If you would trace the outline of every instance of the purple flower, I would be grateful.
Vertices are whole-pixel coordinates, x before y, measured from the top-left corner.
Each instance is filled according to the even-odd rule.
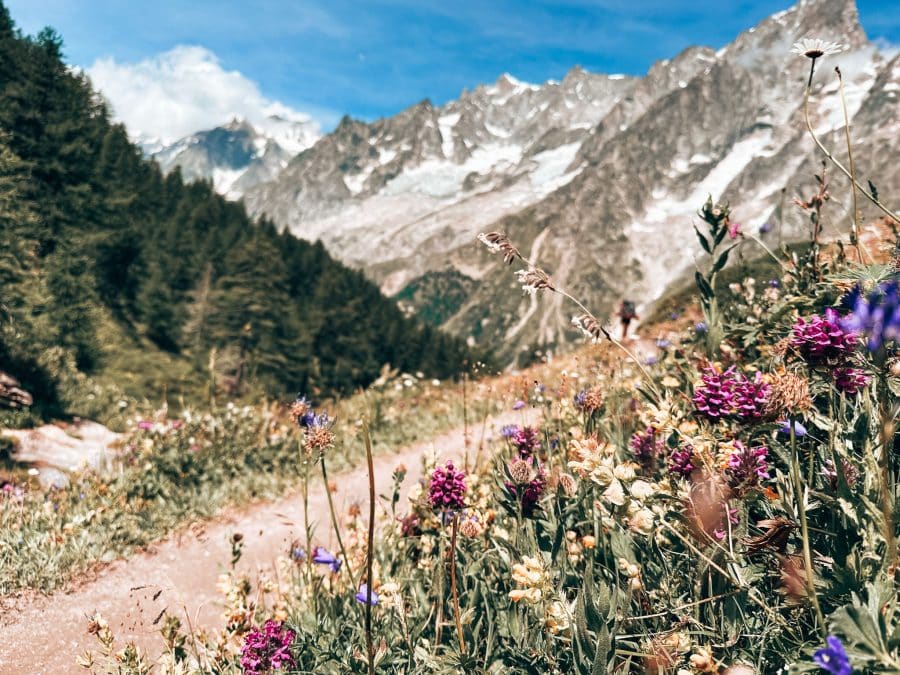
[[[859,472],[851,462],[844,458],[841,458],[841,469],[848,487],[853,488],[859,478]],[[838,473],[832,460],[828,459],[823,463],[823,467],[821,473],[828,483],[832,491],[836,491],[838,484]]]
[[[734,440],[735,451],[730,455],[725,472],[730,486],[736,489],[754,487],[763,479],[769,479],[769,467],[767,459],[768,449],[763,446],[752,448],[745,447],[739,440]]]
[[[316,547],[314,550],[313,562],[320,564],[327,565],[331,568],[332,572],[337,573],[341,568],[342,561],[326,549],[323,547]]]
[[[695,324],[694,329],[698,334],[704,334],[708,332],[708,326],[706,322],[700,321]]]
[[[523,409],[526,405],[525,401],[520,400],[518,400],[513,404],[512,409],[517,411]]]
[[[296,667],[296,661],[290,650],[295,637],[294,631],[284,628],[283,624],[270,619],[266,621],[262,629],[254,626],[245,636],[241,652],[241,665],[246,675],[262,675],[278,669],[291,670]]]
[[[890,342],[900,342],[900,281],[895,279],[881,284],[866,297],[858,285],[845,300],[843,305],[851,310],[850,314],[841,320],[841,325],[845,330],[864,335],[867,339],[867,346],[870,352],[879,352]]]
[[[585,390],[580,390],[573,398],[574,407],[578,410],[583,411],[586,409],[587,395],[588,392]]]
[[[513,437],[517,434],[519,430],[519,426],[514,424],[506,425],[501,428],[500,435],[505,438],[509,439]]]
[[[796,438],[801,438],[807,436],[807,428],[798,421],[794,419],[793,424],[794,434]],[[789,420],[785,419],[778,422],[778,433],[786,436],[790,436],[791,430],[791,424]]]
[[[527,483],[519,485],[506,481],[505,486],[512,497],[521,501],[523,514],[527,516],[532,513],[543,495],[546,484],[546,476],[543,467],[539,468],[535,477]]]
[[[465,506],[464,500],[466,491],[465,474],[454,468],[452,461],[448,461],[444,467],[438,467],[433,471],[429,487],[428,500],[434,510],[462,510]]]
[[[779,288],[780,286],[780,281],[774,278],[769,280],[768,285],[772,288]]]
[[[728,417],[747,422],[757,421],[764,417],[771,387],[762,380],[762,374],[757,372],[753,380],[749,380],[738,374],[733,366],[722,373],[710,364],[701,376],[701,381],[695,388],[693,399],[696,410],[714,422]]]
[[[297,545],[293,545],[291,549],[290,554],[291,559],[295,561],[300,562],[305,561],[307,557],[306,551],[301,547]]]
[[[520,457],[525,458],[531,458],[541,446],[539,430],[533,427],[527,426],[522,428],[516,427],[515,433],[508,438],[516,448]]]
[[[364,583],[360,585],[359,590],[355,596],[356,600],[361,603],[366,604],[367,602],[368,588],[367,584]],[[374,606],[378,604],[378,596],[373,590],[371,593],[371,600],[370,605]]]
[[[656,437],[656,430],[650,427],[643,431],[634,433],[630,440],[629,445],[638,461],[645,467],[650,466],[658,455],[661,454],[665,446],[663,442]]]
[[[848,656],[840,639],[837,636],[831,635],[827,637],[825,647],[815,652],[814,657],[814,661],[819,667],[832,675],[851,675],[852,669]]]
[[[872,379],[862,371],[854,368],[847,367],[845,368],[838,368],[833,371],[833,375],[835,387],[841,392],[849,396],[854,396],[867,386]]]
[[[644,360],[644,364],[649,366],[653,366],[654,365],[658,362],[658,358],[654,355],[649,355],[651,356],[647,356]]]
[[[841,361],[853,352],[857,344],[858,338],[855,331],[843,326],[836,312],[832,309],[826,309],[824,316],[814,315],[807,320],[800,318],[793,327],[790,344],[808,364],[815,366],[825,363],[832,363]]]
[[[693,464],[693,447],[690,445],[687,445],[672,451],[669,457],[669,463],[668,468],[670,473],[686,478],[690,476],[695,468]]]
[[[659,338],[656,343],[656,346],[661,349],[666,349],[671,346],[671,342],[667,339],[663,338]]]
[[[322,412],[317,415],[314,410],[309,410],[306,414],[301,417],[299,421],[300,426],[310,429],[328,428],[333,425],[334,421],[329,416],[326,412]]]
[[[764,222],[759,228],[759,234],[766,234],[772,230],[774,226],[772,222]]]

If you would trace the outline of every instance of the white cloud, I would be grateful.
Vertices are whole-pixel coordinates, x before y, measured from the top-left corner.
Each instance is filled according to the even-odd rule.
[[[263,96],[256,83],[237,71],[225,71],[214,53],[204,47],[183,45],[136,63],[120,63],[111,58],[99,58],[86,71],[93,83],[111,104],[114,118],[125,123],[132,138],[170,143],[195,132],[212,128],[238,116],[258,124],[270,115],[277,115],[295,121],[311,121],[310,116]]]

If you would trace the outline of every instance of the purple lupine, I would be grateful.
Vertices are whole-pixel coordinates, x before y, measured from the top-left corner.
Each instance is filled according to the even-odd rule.
[[[815,366],[827,363],[840,362],[853,352],[858,342],[857,332],[844,326],[834,309],[825,309],[824,316],[814,315],[807,319],[799,318],[793,327],[790,344],[808,364]]]
[[[690,476],[696,467],[693,464],[693,447],[690,445],[686,445],[672,451],[669,457],[668,469],[671,474],[677,475],[686,478]]]
[[[663,441],[657,438],[656,430],[651,427],[647,427],[646,430],[637,432],[633,434],[630,440],[629,445],[635,457],[642,465],[646,467],[651,465],[657,456],[663,452],[665,446]]]
[[[245,675],[263,675],[275,670],[290,670],[296,668],[296,660],[290,650],[295,638],[295,631],[284,628],[283,623],[268,619],[262,628],[254,627],[246,634],[242,647],[240,662]]]
[[[314,550],[313,562],[319,564],[328,565],[334,573],[338,573],[341,567],[342,561],[326,549],[323,547],[316,547]]]
[[[464,500],[466,491],[465,474],[454,468],[452,461],[448,461],[444,467],[438,467],[433,471],[429,487],[428,500],[434,510],[462,510],[465,506]]]
[[[367,584],[364,583],[360,585],[359,590],[355,596],[355,599],[362,604],[366,604],[369,593]],[[371,602],[369,603],[373,606],[377,605],[379,600],[378,595],[372,590],[370,596]]]
[[[753,380],[742,378],[735,378],[734,390],[735,396],[736,416],[743,421],[753,421],[761,419],[765,414],[770,392],[770,385],[762,380],[762,374],[757,371]]]
[[[867,346],[870,352],[881,352],[888,343],[900,344],[900,281],[894,279],[879,285],[866,297],[858,285],[845,300],[843,304],[851,313],[841,320],[841,326],[846,330],[865,336]]]
[[[861,370],[849,367],[835,369],[832,374],[833,375],[835,387],[841,392],[849,396],[855,396],[870,383],[871,378]]]
[[[734,440],[734,452],[730,455],[725,472],[729,485],[734,488],[743,488],[754,487],[763,479],[769,479],[768,450],[765,446],[760,446],[751,448],[747,447],[739,440]]]
[[[816,651],[814,655],[814,661],[819,667],[832,675],[852,675],[852,668],[849,658],[841,641],[837,636],[829,635],[826,640],[826,646]]]

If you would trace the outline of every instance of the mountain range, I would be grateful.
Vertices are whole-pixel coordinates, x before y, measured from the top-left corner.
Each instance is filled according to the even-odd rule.
[[[888,196],[900,188],[900,169],[893,160],[900,139],[900,58],[892,48],[872,44],[864,32],[853,0],[803,0],[744,32],[722,49],[697,46],[652,66],[644,77],[597,74],[575,67],[563,79],[534,86],[506,74],[439,107],[425,99],[392,117],[368,123],[346,117],[326,135],[299,134],[307,146],[297,152],[238,120],[155,153],[165,169],[179,164],[187,176],[210,178],[218,190],[301,237],[322,241],[332,254],[364,272],[408,308],[477,344],[498,350],[510,358],[560,346],[575,337],[569,323],[573,310],[561,296],[523,296],[508,269],[473,243],[479,231],[504,230],[528,258],[541,263],[557,283],[585,301],[599,315],[607,314],[625,296],[645,306],[693,268],[698,255],[691,219],[707,197],[728,201],[745,231],[755,232],[766,223],[770,242],[807,236],[809,220],[790,200],[813,193],[822,158],[805,129],[802,102],[810,61],[790,52],[794,41],[812,36],[841,43],[845,51],[820,63],[810,99],[811,124],[826,145],[845,158],[843,117],[834,65],[841,68],[859,175]],[[844,231],[849,221],[849,183],[834,173],[826,227]]]

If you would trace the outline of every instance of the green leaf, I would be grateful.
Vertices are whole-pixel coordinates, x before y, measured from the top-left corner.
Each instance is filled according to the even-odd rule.
[[[724,251],[715,262],[712,268],[712,274],[715,274],[723,269],[727,262],[730,253],[736,246],[731,246]]]
[[[695,224],[694,229],[696,233],[702,247],[706,252],[708,254],[712,255],[712,250],[709,243],[705,237]]]
[[[608,658],[611,640],[608,627],[604,624],[599,632],[592,670],[592,675],[605,675],[608,671]]]

